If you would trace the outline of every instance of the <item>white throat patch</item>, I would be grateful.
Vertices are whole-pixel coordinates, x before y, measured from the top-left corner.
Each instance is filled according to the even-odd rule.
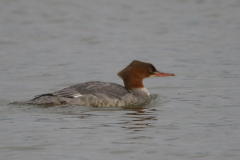
[[[150,95],[147,89],[145,87],[143,88],[136,88],[131,90],[132,93],[137,95],[141,95],[150,96]]]

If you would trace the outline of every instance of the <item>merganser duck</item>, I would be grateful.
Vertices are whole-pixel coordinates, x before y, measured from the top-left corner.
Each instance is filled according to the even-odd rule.
[[[145,102],[149,99],[150,95],[148,91],[144,86],[142,82],[144,78],[157,77],[176,76],[171,73],[164,73],[157,70],[152,64],[135,60],[130,63],[127,67],[118,73],[118,76],[121,77],[124,82],[125,87],[118,84],[107,82],[94,81],[83,83],[78,84],[49,93],[39,95],[32,99],[28,101],[22,102],[13,102],[16,104],[27,104],[48,105],[53,106],[67,104],[79,105],[83,106],[104,107],[121,107],[136,104],[141,104]]]

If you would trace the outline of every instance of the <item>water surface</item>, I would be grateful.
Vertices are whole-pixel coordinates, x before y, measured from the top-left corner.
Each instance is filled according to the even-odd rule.
[[[184,159],[238,160],[240,156],[240,143],[239,139],[240,129],[240,62],[240,4],[238,0],[219,1],[195,0],[125,0],[119,1],[115,0],[89,1],[70,0],[66,1],[60,0],[23,0],[19,1],[9,0],[1,0],[0,5],[0,133],[0,159],[18,160],[35,159],[60,159],[100,160],[113,159],[117,160],[146,159],[157,160],[162,159],[167,160]],[[15,106],[7,104],[13,101],[29,99],[36,95],[49,92],[81,82],[96,80],[124,84],[116,74],[133,60],[138,60],[150,62],[160,71],[174,73],[176,77],[153,78],[144,80],[144,84],[151,94],[159,94],[158,98],[148,105],[141,108],[117,108],[99,109],[81,106],[40,107],[34,106]]]

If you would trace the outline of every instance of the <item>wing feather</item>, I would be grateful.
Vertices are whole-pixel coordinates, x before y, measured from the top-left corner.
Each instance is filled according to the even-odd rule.
[[[78,97],[85,94],[89,94],[96,95],[100,93],[104,94],[110,98],[117,98],[119,99],[130,92],[124,87],[120,85],[113,83],[103,82],[97,81],[94,81],[90,82],[82,83],[71,86],[67,88],[64,88],[60,90],[58,90],[52,93],[53,95],[58,96],[71,98]]]

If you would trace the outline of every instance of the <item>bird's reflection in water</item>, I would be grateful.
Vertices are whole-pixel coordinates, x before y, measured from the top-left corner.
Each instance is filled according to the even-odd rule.
[[[126,124],[121,127],[129,130],[132,132],[142,131],[145,130],[153,125],[154,122],[152,122],[157,120],[157,118],[156,109],[135,109],[131,111],[126,113],[122,116],[123,118],[122,122],[118,123],[121,124]]]
[[[119,127],[121,128],[130,130],[132,132],[142,131],[145,130],[153,125],[153,124],[157,119],[157,115],[160,110],[147,108],[134,108],[134,109],[114,110],[115,111],[108,110],[85,112],[77,117],[81,119],[88,123],[92,122],[91,123],[91,128],[100,127]]]
[[[161,110],[155,107],[156,108],[134,108],[109,110],[109,109],[91,111],[80,114],[78,117],[81,122],[79,124],[77,128],[71,128],[74,129],[81,129],[81,132],[91,137],[102,137],[109,140],[107,137],[111,137],[111,143],[118,144],[135,144],[150,143],[154,138],[155,133],[158,126],[158,119],[160,118],[159,113],[160,115]]]

